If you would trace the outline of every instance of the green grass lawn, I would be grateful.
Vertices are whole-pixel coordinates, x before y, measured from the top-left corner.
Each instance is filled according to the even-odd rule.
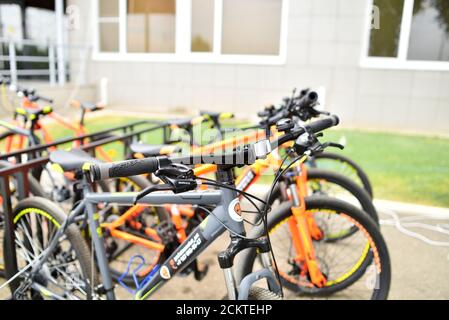
[[[345,150],[336,152],[341,152],[355,161],[368,173],[373,185],[376,198],[438,206],[449,207],[449,139],[378,132],[371,132],[351,130],[329,130],[321,140],[338,142],[343,135],[347,141]],[[87,119],[87,127],[90,132],[98,131],[138,120],[131,117],[115,117],[110,116]],[[161,143],[161,131],[144,135],[141,139],[146,142]],[[116,159],[121,158],[123,149],[119,142],[106,147],[107,150],[114,149]],[[55,126],[51,129],[55,136],[63,137],[73,133]]]
[[[449,207],[449,139],[445,138],[429,137],[378,132],[372,132],[349,130],[334,130],[326,133],[323,139],[338,142],[343,135],[347,141],[345,150],[341,152],[360,164],[368,174],[373,184],[375,197],[381,199],[393,200],[439,206]]]

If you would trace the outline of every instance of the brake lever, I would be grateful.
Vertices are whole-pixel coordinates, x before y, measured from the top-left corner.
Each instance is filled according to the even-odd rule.
[[[164,177],[175,179],[193,179],[194,177],[194,171],[190,168],[186,166],[179,164],[173,164],[173,167],[161,168],[160,169],[156,171],[155,175],[163,180],[163,176]]]
[[[324,143],[323,144],[323,149],[328,147],[332,147],[337,148],[341,150],[344,150],[344,145],[338,143],[330,142],[326,142]]]
[[[153,185],[146,188],[137,194],[134,199],[133,204],[134,205],[136,205],[138,201],[147,195],[153,192],[160,191],[173,191],[174,187],[172,185],[168,184],[161,184],[157,185]]]

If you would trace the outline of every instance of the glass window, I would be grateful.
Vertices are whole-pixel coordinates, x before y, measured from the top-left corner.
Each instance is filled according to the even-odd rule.
[[[102,17],[118,17],[119,15],[119,0],[99,0],[99,16]]]
[[[266,55],[267,61],[280,54],[281,25],[283,0],[190,0],[191,8],[185,7],[184,3],[180,4],[183,0],[97,0],[98,4],[98,48],[100,52],[116,52],[121,54],[134,53],[173,53],[182,60],[186,59],[186,54],[195,52],[210,53],[218,51],[215,45],[221,48],[217,55],[208,53],[207,58],[220,60],[219,55]],[[228,56],[229,61],[241,58]],[[182,44],[181,48],[175,48],[178,41]],[[188,52],[184,52],[184,47],[190,43],[190,48],[185,48]],[[192,61],[198,57],[192,54]],[[190,22],[190,27],[184,24]],[[216,2],[221,5],[215,7]],[[220,35],[216,32],[221,29]]]
[[[101,22],[99,27],[100,45],[100,51],[105,52],[119,52],[119,23]]]
[[[372,5],[377,6],[380,20],[379,29],[373,28],[371,30],[369,48],[369,56],[376,57],[397,57],[398,53],[400,35],[404,0],[374,0]]]
[[[214,0],[192,0],[192,13],[191,36],[191,52],[213,52],[214,14]]]
[[[413,60],[446,61],[449,61],[449,0],[415,0],[410,37],[408,53],[408,59]]]
[[[22,19],[21,10],[19,6],[15,4],[0,4],[0,37],[11,38],[9,39],[19,40],[23,38]]]
[[[282,0],[224,0],[223,6],[222,53],[227,54],[244,54],[267,55],[275,55],[279,54],[280,42],[281,15],[282,7]]]
[[[127,48],[128,52],[174,53],[175,51],[176,0],[128,0],[127,13]]]

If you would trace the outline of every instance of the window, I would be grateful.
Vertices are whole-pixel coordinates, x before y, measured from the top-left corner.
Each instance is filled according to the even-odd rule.
[[[99,2],[98,9],[99,23],[98,27],[99,37],[99,50],[103,52],[119,52],[119,0],[98,0]]]
[[[408,54],[408,59],[413,60],[448,61],[449,61],[449,2],[444,0],[418,0],[414,2],[413,15],[410,36]]]
[[[223,23],[222,52],[232,54],[250,54],[273,55],[279,54],[279,48],[282,2],[278,0],[225,0],[223,3]]]
[[[128,0],[127,7],[127,48],[128,52],[146,52],[171,53],[175,52],[175,27],[176,23],[175,19],[176,13],[175,0]]]
[[[389,68],[425,69],[434,70],[449,70],[449,1],[445,0],[371,0],[369,6],[369,24],[367,28],[369,32],[362,59],[362,66],[370,67]]]
[[[22,20],[21,10],[19,6],[15,4],[0,4],[0,36],[6,38],[15,40],[19,40],[23,39]]]
[[[118,0],[96,0],[94,3],[97,29],[94,46],[94,59],[123,60],[174,61],[185,62],[214,62],[280,64],[285,62],[288,0]]]
[[[191,52],[212,52],[213,50],[214,17],[214,0],[192,0],[192,8],[191,31]]]

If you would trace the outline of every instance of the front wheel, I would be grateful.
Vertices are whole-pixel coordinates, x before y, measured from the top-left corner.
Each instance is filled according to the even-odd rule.
[[[249,300],[282,300],[282,297],[275,293],[266,289],[258,287],[251,287],[249,293]]]
[[[89,248],[80,233],[76,225],[72,224],[66,228],[61,236],[56,237],[67,216],[58,206],[47,199],[35,197],[20,201],[13,211],[14,235],[12,244],[6,236],[4,240],[5,270],[6,278],[9,279],[21,272],[10,284],[13,299],[92,299],[93,285],[98,282],[95,269],[91,264],[92,260]],[[55,240],[56,245],[40,268],[31,274],[31,269]]]
[[[368,176],[360,166],[352,160],[346,157],[339,154],[333,153],[323,152],[316,155],[307,162],[312,168],[323,169],[337,172],[351,179],[363,188],[364,188],[371,198],[373,198],[373,188]]]
[[[254,286],[250,288],[248,295],[248,300],[282,300],[281,296],[267,289]],[[228,300],[228,296],[227,295],[222,299],[224,300]]]
[[[364,213],[359,209],[349,204],[339,200],[326,197],[313,196],[305,199],[306,203],[307,213],[311,215],[323,234],[322,239],[313,241],[313,247],[319,268],[326,280],[324,285],[317,286],[312,282],[305,263],[298,258],[290,231],[290,221],[293,217],[290,202],[285,202],[268,215],[268,228],[273,249],[276,259],[281,280],[284,287],[291,291],[286,297],[306,296],[327,298],[331,297],[339,299],[372,299],[379,300],[386,299],[388,295],[391,275],[389,254],[384,240],[376,224]],[[242,279],[252,271],[254,264],[258,261],[256,252],[252,250],[246,250],[242,253],[236,274],[238,279]],[[354,226],[359,230],[351,236],[335,242],[326,240],[326,235],[334,233],[334,229],[341,230],[343,226],[347,227]],[[252,229],[248,237],[261,237],[264,233],[263,225]]]
[[[350,179],[338,173],[330,171],[315,169],[308,169],[307,174],[307,179],[308,195],[325,196],[340,199],[350,203],[359,208],[370,216],[377,225],[379,225],[379,219],[377,211],[369,195],[365,190]],[[336,233],[327,235],[326,241],[339,241],[339,240],[350,236],[358,230],[355,226],[350,226],[347,228],[343,228],[340,230],[334,230]],[[284,198],[282,190],[282,184],[277,184],[273,192],[269,202],[270,206],[274,206],[277,202],[282,203]]]
[[[31,196],[45,197],[45,194],[40,185],[38,181],[30,174],[28,174],[29,192]],[[15,206],[19,200],[18,201],[19,191],[19,182],[13,175],[10,181],[10,192],[11,196],[10,201],[11,199],[12,206]],[[0,247],[4,247],[3,246],[4,219],[5,215],[3,212],[3,208],[0,208]],[[0,277],[4,277],[4,267],[3,256],[0,256]],[[0,161],[0,169],[10,167],[14,164],[7,161]],[[4,202],[1,196],[0,197],[0,202]]]

